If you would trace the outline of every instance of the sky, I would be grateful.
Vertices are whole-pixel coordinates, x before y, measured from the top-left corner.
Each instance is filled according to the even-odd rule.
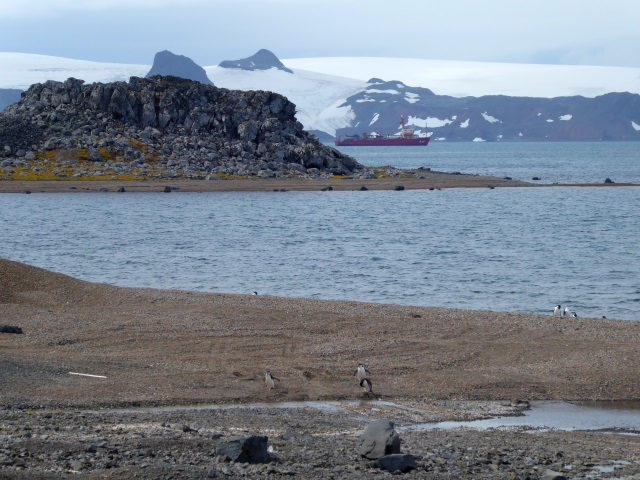
[[[265,47],[281,58],[334,57],[394,57],[492,62],[640,67],[640,0],[609,0],[603,3],[581,0],[400,0],[152,0],[0,0],[0,52],[30,53],[104,62],[151,64],[155,53],[164,50],[189,57],[202,66],[218,65],[221,61],[245,58]]]

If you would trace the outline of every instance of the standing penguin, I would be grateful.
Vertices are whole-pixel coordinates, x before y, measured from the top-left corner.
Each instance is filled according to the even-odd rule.
[[[359,365],[355,373],[355,375],[357,375],[358,380],[361,381],[365,379],[367,373],[371,374],[370,373],[364,364],[359,364]]]
[[[360,381],[360,386],[363,387],[364,391],[367,393],[372,393],[372,382],[367,378],[365,378]]]
[[[568,316],[570,316],[571,313],[569,307],[565,307],[562,313],[562,315],[563,317]]]
[[[275,388],[275,380],[279,381],[281,380],[272,375],[269,369],[267,369],[265,373],[264,380],[265,381],[267,385],[269,390],[270,390]]]
[[[559,304],[554,307],[553,314],[554,318],[556,316],[561,316],[562,310],[560,305]]]

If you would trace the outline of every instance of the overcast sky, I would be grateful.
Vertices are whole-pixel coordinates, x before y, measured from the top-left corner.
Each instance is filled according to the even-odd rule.
[[[224,60],[234,60],[250,56],[263,47],[282,58],[338,56],[381,56],[457,60],[640,67],[640,0],[609,0],[602,2],[579,0],[263,0],[0,0],[0,51],[42,54],[103,62],[151,64],[156,51],[166,50],[189,57],[202,66],[216,65]]]

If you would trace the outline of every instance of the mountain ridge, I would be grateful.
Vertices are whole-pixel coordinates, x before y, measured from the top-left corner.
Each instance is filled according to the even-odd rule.
[[[593,97],[576,96],[538,97],[495,95],[457,97],[437,94],[437,90],[420,86],[410,86],[399,80],[388,81],[380,78],[371,78],[367,81],[293,69],[293,74],[278,68],[279,60],[270,51],[260,50],[269,54],[270,60],[260,69],[242,67],[257,55],[240,60],[240,66],[220,67],[204,67],[205,72],[218,86],[235,89],[275,91],[287,97],[296,105],[296,116],[306,129],[316,134],[324,141],[331,141],[335,136],[372,131],[394,133],[400,130],[400,115],[404,116],[408,126],[420,132],[429,131],[434,141],[538,141],[561,140],[579,141],[624,140],[640,140],[640,113],[637,93],[613,92]],[[626,73],[631,70],[640,78],[640,69],[617,69]],[[402,95],[394,85],[401,85]],[[591,71],[579,67],[578,72]],[[114,74],[113,68],[109,67],[109,73]],[[394,78],[402,78],[393,72]]]

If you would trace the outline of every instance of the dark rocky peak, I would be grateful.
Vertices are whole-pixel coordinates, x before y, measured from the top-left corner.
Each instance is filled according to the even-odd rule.
[[[151,70],[146,74],[146,79],[156,75],[170,75],[176,77],[197,81],[206,85],[213,85],[213,82],[208,78],[204,69],[189,58],[185,56],[175,54],[169,51],[166,50],[156,53]]]
[[[252,71],[255,70],[268,70],[272,68],[276,68],[289,73],[293,73],[293,71],[285,67],[273,53],[265,49],[260,49],[257,53],[250,57],[238,60],[227,60],[220,63],[219,66],[223,68],[235,68]]]

